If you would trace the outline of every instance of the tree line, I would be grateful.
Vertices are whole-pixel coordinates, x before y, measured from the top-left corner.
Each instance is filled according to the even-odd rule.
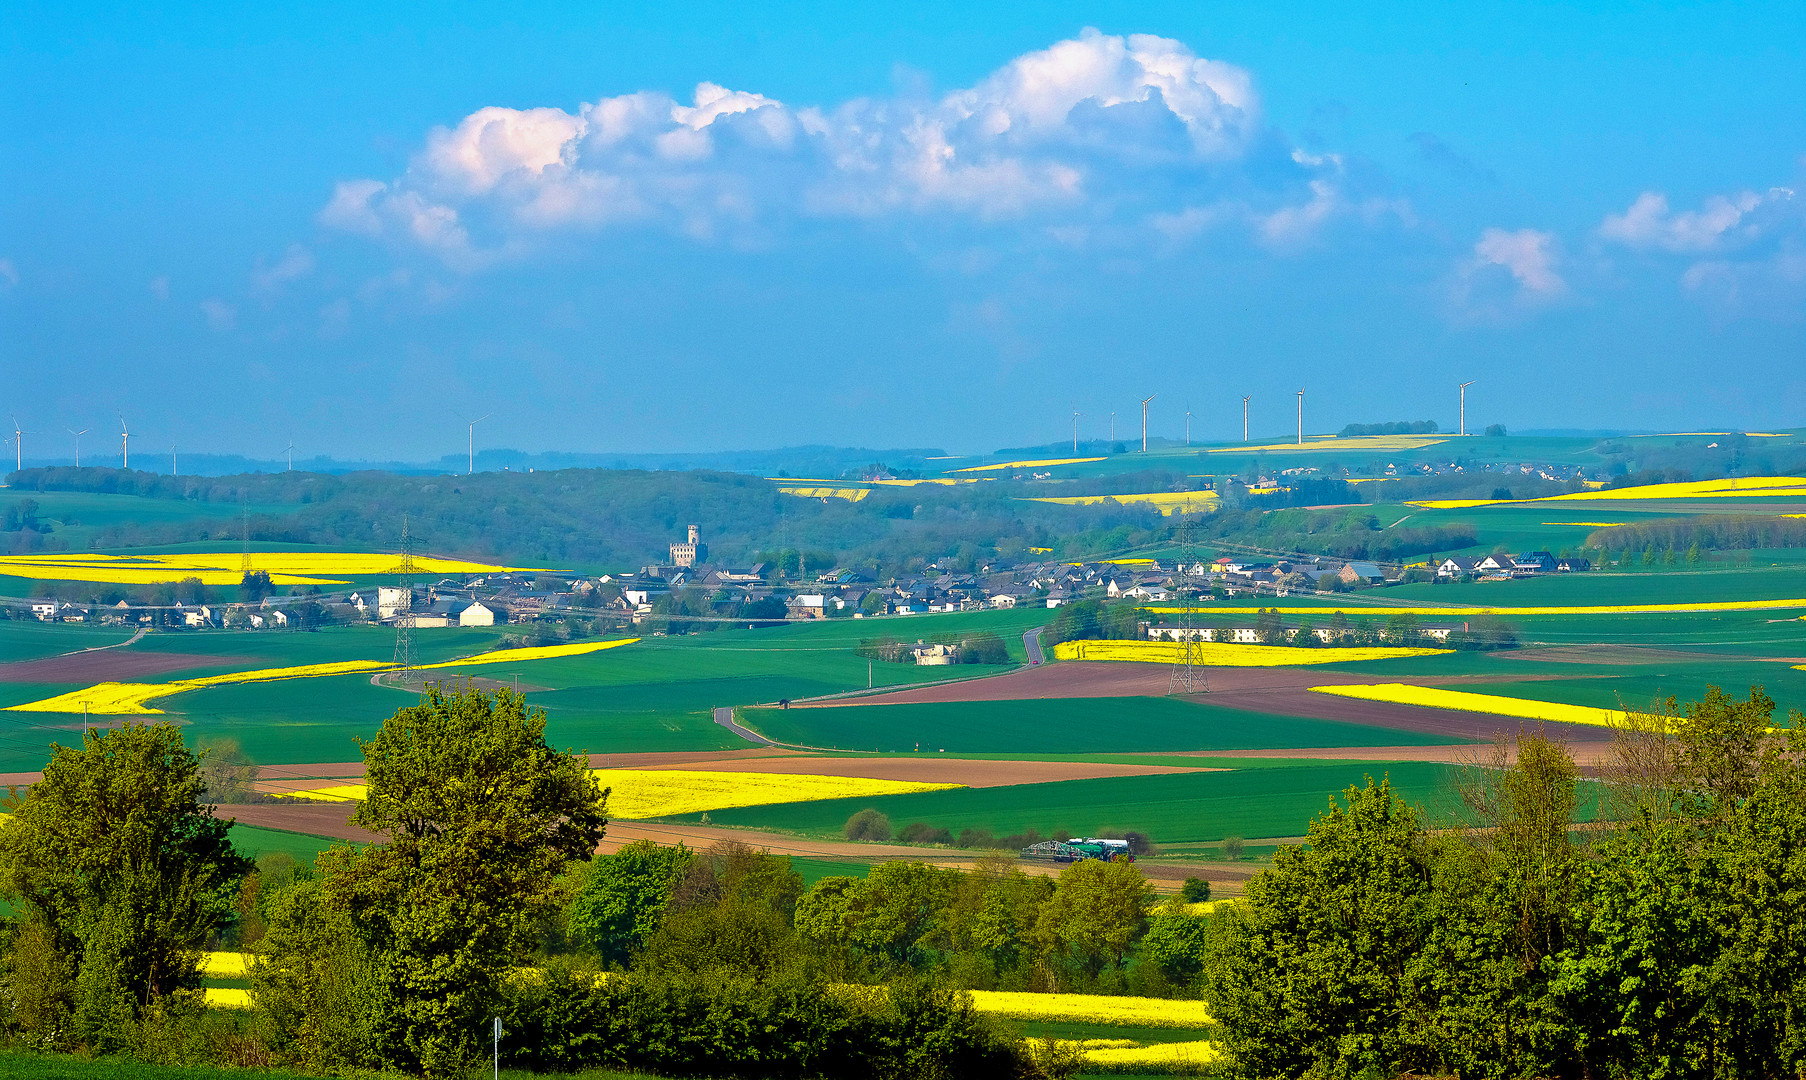
[[[1696,517],[1660,519],[1599,529],[1588,535],[1587,546],[1600,550],[1645,551],[1645,562],[1649,552],[1684,552],[1692,563],[1699,561],[1699,552],[1707,550],[1741,550],[1806,547],[1806,521],[1774,516],[1744,514],[1740,515],[1703,515]]]
[[[1306,845],[1281,849],[1271,870],[1250,881],[1246,901],[1211,919],[1201,980],[1228,1055],[1224,1071],[1236,1077],[1792,1077],[1806,1071],[1806,1025],[1797,1008],[1806,991],[1806,878],[1806,748],[1797,711],[1784,731],[1772,729],[1774,702],[1757,688],[1738,700],[1713,687],[1704,699],[1679,710],[1672,700],[1616,731],[1613,758],[1599,781],[1583,780],[1566,746],[1528,731],[1471,774],[1464,805],[1486,828],[1451,830],[1380,782],[1349,790],[1311,825]],[[1596,792],[1606,810],[1602,827],[1582,829],[1576,809]]]

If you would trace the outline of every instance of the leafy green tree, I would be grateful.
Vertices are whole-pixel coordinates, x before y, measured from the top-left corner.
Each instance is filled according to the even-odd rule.
[[[849,840],[882,842],[890,839],[892,832],[891,823],[886,815],[874,808],[866,808],[854,813],[844,825],[843,834]]]
[[[1413,1069],[1430,1071],[1435,1059],[1426,1044],[1431,1035],[1414,1020],[1426,1011],[1423,948],[1432,930],[1430,860],[1417,816],[1383,781],[1351,789],[1311,824],[1307,846],[1280,848],[1272,869],[1248,882],[1247,902],[1228,911],[1223,933],[1214,936],[1205,969],[1206,995],[1221,1026],[1230,1075],[1246,1077],[1395,1075]]]
[[[304,879],[273,892],[267,904],[268,930],[257,950],[258,960],[251,968],[253,1001],[268,1015],[278,1038],[273,1040],[277,1061],[305,1068],[336,1071],[374,1069],[381,1064],[376,1049],[377,1004],[384,996],[375,959],[347,911],[329,895],[322,880]]]
[[[848,892],[847,922],[853,946],[879,962],[898,967],[912,967],[925,961],[959,878],[959,872],[914,862],[890,862],[875,867],[864,881]]]
[[[388,843],[356,851],[336,848],[322,860],[327,894],[347,909],[372,953],[385,995],[378,1029],[378,1048],[386,1063],[436,1077],[457,1074],[473,1057],[482,1021],[494,1012],[502,976],[531,947],[536,921],[559,902],[558,876],[570,861],[588,858],[603,835],[605,792],[600,792],[584,758],[557,753],[544,741],[545,714],[506,689],[445,694],[429,688],[420,705],[397,711],[371,742],[363,743],[368,791],[351,822],[387,837]]]
[[[624,964],[648,941],[662,921],[674,887],[687,871],[695,856],[685,846],[663,847],[645,839],[626,845],[613,854],[596,860],[584,885],[570,906],[569,929],[573,939],[594,949],[609,964]]]
[[[1209,922],[1208,917],[1192,916],[1173,902],[1156,910],[1139,950],[1141,958],[1156,968],[1172,984],[1184,988],[1199,977],[1206,963]]]
[[[1681,780],[1709,807],[1724,808],[1748,798],[1754,789],[1765,753],[1773,743],[1770,733],[1771,718],[1776,705],[1760,686],[1752,687],[1748,699],[1740,701],[1724,693],[1718,686],[1708,686],[1705,698],[1688,705],[1676,728],[1679,745],[1677,764]]]
[[[1210,883],[1205,879],[1194,877],[1187,877],[1182,884],[1178,895],[1182,903],[1200,903],[1209,901],[1211,894]]]
[[[209,940],[230,923],[239,880],[252,864],[233,850],[227,834],[231,821],[218,819],[204,800],[199,758],[185,747],[176,725],[129,723],[114,731],[88,730],[79,749],[54,744],[41,780],[24,797],[8,800],[12,818],[0,832],[0,892],[16,903],[39,948],[39,964],[46,975],[65,973],[68,983],[41,982],[38,1016],[72,1015],[76,1039],[98,1051],[123,1050],[137,1021],[178,993],[200,987],[199,962]]]
[[[1054,894],[1041,907],[1033,934],[1044,955],[1072,963],[1093,980],[1108,969],[1122,967],[1130,950],[1148,928],[1147,910],[1154,895],[1141,871],[1127,861],[1085,859],[1068,865],[1059,877]]]

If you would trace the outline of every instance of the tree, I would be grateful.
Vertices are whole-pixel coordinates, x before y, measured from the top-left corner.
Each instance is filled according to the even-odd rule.
[[[1132,945],[1147,931],[1147,911],[1154,894],[1141,872],[1129,861],[1086,859],[1071,864],[1060,874],[1054,894],[1041,907],[1035,929],[1035,940],[1047,957],[1072,961],[1092,980],[1111,967],[1121,968]]]
[[[240,599],[247,603],[256,603],[274,594],[275,589],[268,571],[250,571],[243,575],[240,584]]]
[[[1231,910],[1222,934],[1215,936],[1205,969],[1206,993],[1222,1031],[1231,1074],[1245,1077],[1395,1075],[1411,1070],[1431,1071],[1435,1061],[1424,1044],[1431,1035],[1413,1020],[1426,1011],[1420,988],[1428,975],[1422,951],[1432,929],[1430,865],[1422,829],[1413,811],[1393,793],[1388,781],[1350,789],[1310,826],[1308,846],[1280,848],[1272,869],[1248,882],[1247,902]]]
[[[844,825],[843,832],[846,839],[856,841],[871,841],[880,842],[889,840],[892,834],[892,826],[887,816],[874,808],[865,808],[853,814]]]
[[[605,798],[582,757],[559,754],[544,741],[545,713],[525,708],[524,698],[505,689],[444,694],[430,687],[420,705],[398,711],[364,748],[368,792],[351,823],[388,836],[388,843],[356,851],[337,848],[322,859],[328,895],[348,909],[376,964],[385,993],[378,1028],[378,1049],[386,1063],[434,1076],[453,1076],[472,1059],[482,1020],[494,1013],[501,977],[530,943],[535,922],[558,902],[556,879],[571,860],[588,858],[603,835]]]
[[[1178,896],[1183,903],[1200,903],[1209,901],[1211,892],[1210,884],[1207,880],[1195,877],[1188,877],[1183,881]]]
[[[1153,964],[1172,983],[1184,985],[1197,978],[1203,970],[1207,955],[1208,922],[1206,918],[1194,916],[1183,910],[1183,899],[1179,898],[1162,905],[1156,912],[1141,943],[1140,954],[1149,963]]]
[[[1748,798],[1754,789],[1764,754],[1773,742],[1769,730],[1775,703],[1759,686],[1752,687],[1747,701],[1737,701],[1715,686],[1708,686],[1705,699],[1688,705],[1677,725],[1678,746],[1677,765],[1681,780],[1709,807],[1726,808]]]
[[[65,973],[70,983],[41,986],[42,1016],[72,1015],[78,1039],[99,1052],[121,1049],[131,1026],[151,1008],[180,991],[198,989],[201,951],[231,920],[238,881],[252,864],[234,851],[227,836],[231,821],[218,819],[205,801],[199,758],[184,746],[176,725],[128,723],[114,732],[89,729],[79,750],[54,744],[42,778],[23,799],[8,800],[13,819],[0,831],[0,891],[17,903],[42,948],[44,971]]]
[[[595,862],[582,889],[572,901],[569,920],[572,937],[596,950],[606,963],[625,963],[646,943],[661,923],[674,886],[686,873],[694,857],[684,845],[666,847],[640,839]]]

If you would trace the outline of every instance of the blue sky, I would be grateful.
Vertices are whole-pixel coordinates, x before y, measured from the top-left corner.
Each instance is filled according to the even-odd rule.
[[[122,411],[144,446],[274,456],[292,437],[300,454],[428,458],[461,449],[464,417],[487,413],[478,442],[534,450],[692,450],[810,443],[979,449],[1062,438],[1076,408],[1089,438],[1152,392],[1156,433],[1239,436],[1241,396],[1253,396],[1256,431],[1286,431],[1296,388],[1307,388],[1307,429],[1425,416],[1453,424],[1456,382],[1471,379],[1470,418],[1521,428],[1773,427],[1806,424],[1806,9],[1799,5],[1393,5],[1374,11],[1288,4],[468,5],[107,6],[11,3],[0,34],[0,348],[7,410],[29,432],[26,456],[68,453],[66,427],[112,432]]]

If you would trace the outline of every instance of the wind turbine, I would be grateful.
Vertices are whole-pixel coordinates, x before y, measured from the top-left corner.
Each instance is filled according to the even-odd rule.
[[[292,453],[294,445],[291,437],[285,450],[286,458],[286,471],[292,471]]]
[[[1244,407],[1244,441],[1246,444],[1249,440],[1249,423],[1248,419],[1249,413],[1249,404],[1250,398],[1245,395],[1242,400]]]
[[[1114,444],[1114,420],[1116,413],[1113,409],[1110,414],[1109,439],[1112,444]]]
[[[1190,432],[1190,425],[1193,413],[1188,408],[1185,414],[1185,440],[1188,447],[1191,445]]]
[[[172,444],[171,450],[172,458],[172,477],[179,475],[177,465],[177,446]]]
[[[13,416],[14,430],[13,440],[15,444],[16,458],[16,471],[22,470],[22,435],[27,433],[21,431],[18,426],[16,416]]]
[[[86,433],[89,429],[82,429],[80,432],[73,429],[66,429],[74,436],[76,441],[75,462],[75,467],[80,468],[80,439],[81,435]]]
[[[1474,380],[1469,381],[1459,384],[1460,396],[1460,435],[1465,436],[1465,389],[1472,384]]]
[[[1298,429],[1297,444],[1302,447],[1302,405],[1304,398],[1305,391],[1302,387],[1297,393],[1298,403],[1297,407],[1298,413]]]
[[[1078,451],[1078,425],[1080,413],[1076,408],[1073,412],[1073,452],[1076,457]]]
[[[129,470],[129,430],[122,414],[120,417],[122,429],[121,435],[122,441],[122,470]]]
[[[1142,451],[1144,454],[1147,450],[1147,414],[1148,404],[1158,395],[1151,395],[1146,399],[1142,399],[1141,404]]]
[[[491,414],[486,414],[473,420],[467,420],[467,475],[474,474],[474,425],[488,418]]]

